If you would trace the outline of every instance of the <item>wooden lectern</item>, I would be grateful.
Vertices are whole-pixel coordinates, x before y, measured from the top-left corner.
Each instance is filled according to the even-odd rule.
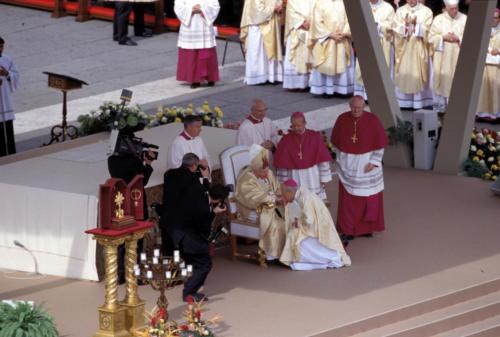
[[[51,132],[51,139],[49,143],[42,145],[51,145],[54,141],[56,142],[65,141],[67,137],[74,139],[78,137],[78,130],[75,126],[71,125],[67,125],[67,92],[71,90],[80,89],[84,85],[89,85],[83,81],[69,76],[48,72],[42,72],[48,75],[48,86],[52,88],[58,89],[62,91],[63,97],[62,124],[52,127]]]

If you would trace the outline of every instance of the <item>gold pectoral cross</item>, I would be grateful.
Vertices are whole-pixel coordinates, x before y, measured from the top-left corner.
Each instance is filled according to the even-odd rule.
[[[298,155],[300,160],[304,159],[303,158],[302,149],[301,143],[299,146],[299,151]]]
[[[355,133],[351,138],[354,144],[355,142],[356,144],[356,142],[358,139]]]
[[[357,134],[357,124],[358,120],[355,120],[354,123],[354,133],[352,137],[351,138],[352,142],[355,143],[356,143],[358,139]]]

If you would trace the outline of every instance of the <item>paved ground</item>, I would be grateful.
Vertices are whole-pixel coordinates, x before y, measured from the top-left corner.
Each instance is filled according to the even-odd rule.
[[[6,43],[6,53],[14,59],[22,77],[21,87],[15,95],[15,106],[17,114],[16,133],[19,151],[35,147],[48,140],[49,127],[59,122],[61,107],[61,93],[47,87],[47,79],[43,72],[48,71],[70,75],[88,82],[89,86],[69,93],[69,120],[75,120],[78,115],[97,107],[105,99],[118,99],[121,88],[133,88],[135,101],[148,111],[154,111],[158,105],[182,104],[188,102],[198,103],[207,100],[213,105],[222,106],[227,120],[241,120],[248,111],[250,102],[256,97],[263,98],[269,105],[269,117],[275,120],[289,116],[294,111],[311,111],[343,103],[346,99],[314,97],[306,92],[287,92],[279,85],[249,86],[243,85],[244,65],[239,45],[230,42],[227,50],[226,65],[221,68],[221,82],[214,88],[205,88],[194,90],[175,81],[175,74],[177,59],[177,33],[166,33],[147,39],[138,39],[138,47],[120,46],[111,40],[112,24],[106,21],[94,20],[83,23],[75,22],[73,15],[57,19],[49,18],[51,13],[6,5],[0,5],[0,32]],[[225,41],[219,40],[218,47],[219,63],[222,62]]]

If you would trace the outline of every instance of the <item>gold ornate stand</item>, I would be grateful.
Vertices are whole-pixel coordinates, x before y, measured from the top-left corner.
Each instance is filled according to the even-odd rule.
[[[134,267],[137,262],[137,242],[144,237],[146,231],[140,231],[128,236],[125,241],[126,253],[126,268],[125,272],[126,282],[126,295],[124,300],[120,303],[126,310],[126,329],[131,333],[145,326],[144,320],[145,306],[145,302],[139,298],[137,290],[137,279],[134,273]]]
[[[98,243],[104,247],[105,253],[105,266],[106,270],[105,291],[105,302],[102,306],[98,308],[99,314],[99,329],[93,337],[131,337],[130,333],[126,329],[125,323],[126,321],[126,313],[127,309],[118,304],[118,278],[117,271],[118,267],[117,260],[118,256],[117,249],[118,246],[124,243],[125,238],[113,238],[96,235],[95,237]]]

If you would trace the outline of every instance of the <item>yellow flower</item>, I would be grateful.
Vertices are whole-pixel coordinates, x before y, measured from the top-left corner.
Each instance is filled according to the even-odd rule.
[[[193,112],[192,108],[188,107],[186,110],[186,115],[192,115],[193,113]]]
[[[474,162],[479,162],[479,157],[478,156],[474,156],[473,159]]]
[[[476,138],[476,134],[474,133],[471,134],[471,139],[475,139]]]
[[[211,119],[209,115],[205,114],[203,117],[203,120],[207,122],[209,122]]]
[[[490,179],[491,178],[491,174],[492,173],[488,172],[484,174],[483,178],[486,179]]]
[[[495,181],[497,180],[497,176],[495,175],[493,176],[491,176],[491,180],[494,181]]]
[[[172,117],[176,115],[177,113],[176,109],[167,108],[167,114],[168,116],[172,116]]]
[[[219,118],[223,118],[224,116],[224,114],[220,107],[216,106],[214,109],[215,112],[217,117]]]
[[[181,118],[180,117],[176,117],[174,121],[175,123],[179,123],[182,122]]]
[[[484,155],[484,151],[480,149],[477,151],[477,156],[482,157]]]

